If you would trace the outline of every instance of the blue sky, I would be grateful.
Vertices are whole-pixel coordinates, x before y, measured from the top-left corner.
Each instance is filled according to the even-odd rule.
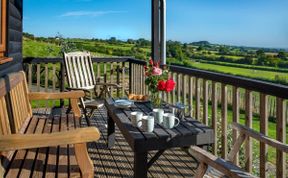
[[[168,39],[186,42],[190,42],[202,40],[206,40],[213,43],[263,47],[275,47],[288,48],[288,0],[167,0],[167,35]],[[135,38],[133,39],[143,38],[150,39],[151,7],[151,0],[24,0],[24,31],[32,33],[38,36],[55,36],[58,32],[66,37],[97,38],[102,38],[106,39],[114,36],[120,39]]]

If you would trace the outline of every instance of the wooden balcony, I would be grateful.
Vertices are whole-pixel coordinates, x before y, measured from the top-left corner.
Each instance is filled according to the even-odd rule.
[[[236,140],[238,132],[231,129],[230,124],[236,122],[258,131],[260,133],[267,135],[283,143],[286,143],[286,123],[288,119],[287,98],[288,100],[288,86],[280,85],[245,78],[171,65],[170,68],[171,72],[170,76],[177,82],[177,87],[175,91],[169,94],[163,93],[163,98],[166,102],[174,104],[180,102],[190,107],[187,111],[194,118],[212,127],[215,131],[215,140],[217,140],[210,151],[216,155],[226,159],[232,145]],[[127,144],[118,131],[116,147],[110,150],[105,148],[104,140],[106,131],[105,126],[106,122],[106,115],[105,110],[98,110],[95,114],[92,124],[100,129],[103,134],[100,142],[89,144],[89,153],[94,162],[96,175],[102,176],[131,177],[132,173],[132,153]],[[148,90],[145,86],[145,81],[144,68],[145,62],[131,58],[93,58],[94,66],[96,77],[99,82],[105,82],[107,81],[125,86],[120,90],[114,90],[115,96],[124,96],[124,90],[138,94],[148,94]],[[259,176],[285,177],[287,166],[286,156],[282,151],[269,147],[262,143],[249,139],[236,157],[235,163],[247,171]],[[34,91],[64,91],[66,85],[64,68],[62,59],[47,59],[29,58],[24,60],[24,67],[27,74],[29,88]],[[149,177],[191,177],[197,165],[192,157],[181,150],[170,150],[163,155],[149,171]],[[40,108],[57,103],[38,102],[33,105]]]

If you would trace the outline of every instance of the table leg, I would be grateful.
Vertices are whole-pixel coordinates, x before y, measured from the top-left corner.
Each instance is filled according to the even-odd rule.
[[[108,132],[107,139],[107,146],[108,148],[112,148],[114,146],[115,142],[115,124],[113,120],[109,115],[108,118],[108,130],[107,134]]]
[[[147,162],[148,156],[147,158],[148,153],[146,152],[138,153],[134,152],[134,178],[147,178],[148,166]]]

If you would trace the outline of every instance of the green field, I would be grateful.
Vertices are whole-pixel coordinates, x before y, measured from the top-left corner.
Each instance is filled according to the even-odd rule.
[[[203,63],[197,62],[189,62],[189,64],[192,68],[193,67],[200,69],[213,71],[230,74],[234,75],[247,77],[257,79],[265,80],[273,82],[277,77],[284,78],[288,80],[288,74],[285,72],[275,72],[264,70],[246,69],[247,68],[233,67],[225,66],[214,64]]]

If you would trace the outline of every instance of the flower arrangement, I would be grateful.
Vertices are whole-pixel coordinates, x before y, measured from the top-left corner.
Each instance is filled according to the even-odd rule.
[[[175,82],[171,77],[169,80],[169,71],[165,65],[163,68],[164,69],[161,69],[159,63],[155,62],[154,63],[152,59],[151,58],[145,67],[144,65],[145,70],[145,74],[146,78],[145,83],[148,87],[149,92],[150,90],[151,96],[151,101],[155,108],[156,107],[160,107],[161,105],[161,99],[160,92],[166,92],[168,93],[174,90],[175,88],[176,83]]]

